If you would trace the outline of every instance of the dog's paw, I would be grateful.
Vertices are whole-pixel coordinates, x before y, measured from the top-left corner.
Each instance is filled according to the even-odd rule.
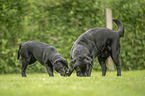
[[[121,76],[121,74],[117,74],[117,76]]]

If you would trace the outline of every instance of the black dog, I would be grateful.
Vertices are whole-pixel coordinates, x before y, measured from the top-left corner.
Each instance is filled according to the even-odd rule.
[[[123,37],[124,33],[124,28],[122,22],[117,19],[113,19],[113,20],[117,25],[119,29],[117,32],[109,29],[108,28],[104,28],[100,27],[93,28],[87,31],[78,38],[74,44],[71,50],[71,59],[72,59],[70,63],[70,69],[68,73],[69,77],[73,71],[76,70],[77,76],[90,76],[91,74],[92,67],[93,65],[93,61],[95,57],[98,57],[98,60],[102,68],[102,76],[105,76],[106,74],[106,66],[105,62],[109,55],[112,58],[117,68],[117,76],[121,76],[121,67],[119,62],[120,60],[120,45],[119,41],[120,37]]]
[[[54,76],[53,73],[53,68],[58,72],[62,75],[60,76],[65,76],[66,73],[68,68],[68,64],[66,59],[64,59],[56,49],[56,48],[45,43],[37,41],[29,41],[27,42],[23,42],[20,46],[18,52],[18,58],[17,58],[18,60],[21,55],[22,63],[22,67],[21,69],[22,77],[26,77],[26,73],[25,73],[27,66],[33,63],[37,60],[43,65],[46,67],[47,73],[48,71],[49,76]]]

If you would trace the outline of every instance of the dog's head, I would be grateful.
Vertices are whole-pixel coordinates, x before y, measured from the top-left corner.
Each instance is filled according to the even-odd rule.
[[[90,76],[90,71],[92,68],[93,64],[92,63],[93,61],[90,57],[86,56],[79,56],[75,58],[70,62],[70,69],[68,74],[69,74],[70,76],[74,69],[76,72],[77,76],[82,77],[83,76],[87,77]]]
[[[53,64],[54,69],[59,73],[60,73],[61,76],[65,76],[68,68],[68,63],[66,59],[62,58],[60,59],[56,59]]]

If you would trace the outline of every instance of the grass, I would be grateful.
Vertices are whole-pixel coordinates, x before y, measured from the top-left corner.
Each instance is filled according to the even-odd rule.
[[[22,78],[20,74],[8,74],[0,75],[0,96],[144,96],[145,94],[145,70],[141,70],[143,71],[123,71],[121,77],[117,77],[116,75],[116,71],[112,72],[107,72],[107,76],[103,77],[101,76],[101,72],[92,72],[92,76],[90,77],[76,77],[75,73],[70,77],[62,77],[58,74],[55,74],[55,77],[49,77],[48,74],[44,73],[34,74],[27,74],[28,77],[26,78]]]

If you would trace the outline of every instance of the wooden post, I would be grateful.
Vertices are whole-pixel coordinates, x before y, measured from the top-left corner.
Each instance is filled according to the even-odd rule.
[[[112,29],[112,10],[108,8],[106,8],[106,27],[110,29]],[[115,70],[113,61],[112,60],[110,56],[108,59],[108,63],[110,67],[109,66],[109,70]]]

